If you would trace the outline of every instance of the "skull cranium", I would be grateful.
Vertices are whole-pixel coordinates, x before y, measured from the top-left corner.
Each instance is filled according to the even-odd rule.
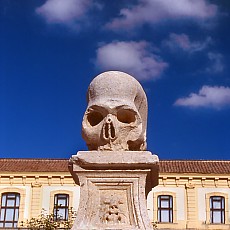
[[[146,134],[147,112],[147,99],[144,91],[138,81],[131,76],[125,73],[117,71],[109,71],[101,74],[94,78],[89,87],[87,96],[88,102],[88,106],[84,115],[82,125],[82,135],[90,151],[91,150],[110,150],[114,151],[119,150],[146,150]]]

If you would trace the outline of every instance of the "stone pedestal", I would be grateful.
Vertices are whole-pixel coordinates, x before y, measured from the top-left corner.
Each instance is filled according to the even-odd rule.
[[[126,151],[122,152],[110,151],[80,151],[70,159],[69,169],[75,181],[80,187],[80,203],[76,219],[72,230],[85,230],[98,229],[102,230],[107,229],[114,230],[123,229],[132,230],[136,229],[145,230],[151,230],[153,229],[148,216],[146,205],[146,198],[149,191],[158,184],[158,157],[147,151]]]

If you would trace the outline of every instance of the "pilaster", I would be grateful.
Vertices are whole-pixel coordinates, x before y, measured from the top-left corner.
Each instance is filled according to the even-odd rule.
[[[192,178],[189,178],[189,180],[187,184],[185,186],[186,190],[187,204],[187,227],[185,228],[190,229],[196,229],[197,225],[197,208],[196,191],[195,186],[193,182],[192,183]]]
[[[39,177],[37,175],[35,178],[35,182],[32,183],[31,186],[32,187],[31,192],[32,190],[31,199],[31,209],[30,216],[32,217],[36,217],[41,214],[41,208],[42,192],[42,185],[39,181]]]

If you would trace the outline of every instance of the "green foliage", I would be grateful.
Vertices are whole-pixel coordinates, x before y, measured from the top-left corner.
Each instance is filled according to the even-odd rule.
[[[59,216],[55,217],[54,214],[47,214],[47,213],[44,209],[42,210],[40,215],[36,218],[31,218],[31,219],[21,223],[21,227],[23,228],[27,228],[33,230],[43,229],[47,230],[62,229],[70,229],[72,226],[76,217],[76,211],[74,211],[72,207],[68,210],[68,220],[63,220],[62,216]]]

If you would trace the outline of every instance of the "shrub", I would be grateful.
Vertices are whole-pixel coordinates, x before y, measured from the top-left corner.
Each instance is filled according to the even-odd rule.
[[[47,210],[42,209],[41,214],[36,218],[30,218],[32,219],[25,221],[27,222],[21,222],[21,228],[27,228],[32,230],[43,229],[47,230],[62,229],[70,229],[72,226],[76,217],[76,211],[74,211],[72,207],[68,210],[68,219],[66,220],[63,219],[61,215],[57,216],[56,216],[53,214],[49,214],[45,211]]]

